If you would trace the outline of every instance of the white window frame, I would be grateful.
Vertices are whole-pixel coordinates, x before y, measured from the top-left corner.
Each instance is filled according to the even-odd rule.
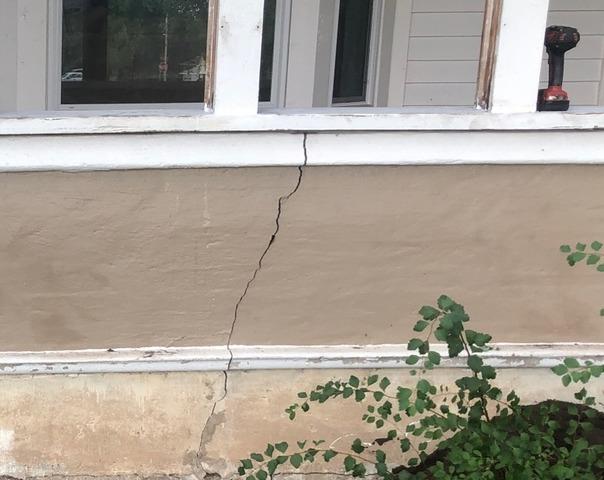
[[[290,23],[292,7],[292,0],[277,0],[276,4],[275,25],[275,40],[273,52],[273,71],[271,87],[271,100],[267,101],[259,102],[259,109],[276,108],[283,108],[285,103],[287,68],[287,62],[289,46],[289,39]]]
[[[106,111],[96,106],[94,111],[82,112],[50,111],[0,114],[0,171],[128,169],[137,168],[334,165],[520,164],[549,163],[604,163],[601,147],[604,137],[604,108],[575,108],[569,112],[535,112],[544,34],[549,0],[486,0],[502,2],[500,26],[494,54],[495,64],[492,73],[490,110],[476,112],[466,108],[337,108],[289,110],[275,109],[260,113],[258,109],[258,95],[263,9],[263,0],[211,0],[218,6],[212,59],[213,82],[206,111],[158,108],[151,112],[131,106],[128,112]]]
[[[206,107],[204,102],[161,103],[103,104],[61,104],[62,43],[62,22],[63,0],[48,0],[48,46],[47,79],[47,110],[69,111],[118,110],[128,111],[133,109],[142,110],[172,109],[191,110],[202,110]]]

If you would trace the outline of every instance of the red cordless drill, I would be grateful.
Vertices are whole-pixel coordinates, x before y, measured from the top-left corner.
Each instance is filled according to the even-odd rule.
[[[545,45],[548,56],[549,72],[549,83],[548,88],[539,90],[537,110],[542,111],[564,111],[568,110],[570,104],[567,92],[562,89],[563,78],[564,74],[564,56],[567,51],[575,47],[578,43],[580,39],[580,34],[576,28],[563,26],[551,26],[546,29],[545,40]]]

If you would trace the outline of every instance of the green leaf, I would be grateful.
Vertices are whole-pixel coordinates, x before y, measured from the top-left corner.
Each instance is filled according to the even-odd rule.
[[[451,308],[455,303],[451,298],[445,295],[441,295],[438,299],[437,303],[438,303],[439,308],[443,310],[447,310]]]
[[[561,245],[560,247],[560,251],[564,253],[570,253],[571,251],[571,247],[568,245]]]
[[[424,341],[418,338],[413,338],[408,342],[407,349],[411,351],[419,349],[424,343]]]
[[[387,377],[383,377],[379,385],[379,388],[384,391],[386,390],[391,383],[389,379]]]
[[[262,462],[264,461],[264,457],[261,454],[257,453],[252,453],[250,456],[250,458],[257,462]]]
[[[362,443],[360,439],[356,438],[351,446],[351,450],[358,454],[360,454],[364,452],[365,448]]]
[[[381,450],[377,450],[375,454],[377,462],[380,463],[385,463],[386,461],[386,454]]]
[[[603,307],[600,311],[600,315],[603,316],[604,316],[604,309]]]
[[[576,245],[576,249],[581,252],[583,252],[586,248],[586,244],[582,243],[577,243]]]
[[[297,469],[298,468],[300,467],[303,461],[303,459],[301,455],[300,454],[296,454],[290,457],[290,462],[293,467]]]
[[[580,368],[581,365],[577,359],[569,357],[568,357],[564,359],[564,365],[569,368]]]
[[[358,403],[359,402],[365,399],[365,395],[364,391],[360,390],[356,390],[355,393],[355,399]]]
[[[573,265],[583,260],[586,256],[587,255],[583,252],[578,251],[570,254],[567,258],[569,264]]]
[[[470,355],[472,356],[468,357],[467,363],[470,369],[475,372],[478,373],[481,369],[484,363],[482,359],[478,356],[474,355]]]
[[[274,447],[272,444],[268,444],[266,449],[264,453],[265,453],[266,456],[271,457],[273,457],[272,456],[274,452]]]
[[[325,462],[329,462],[332,459],[337,456],[337,452],[334,451],[330,449],[324,452],[323,457],[325,461]]]
[[[594,251],[598,251],[602,248],[603,244],[602,243],[598,241],[595,241],[591,243],[591,247]]]
[[[305,441],[298,441],[297,444],[300,449],[304,449],[306,445],[307,442]]]
[[[411,446],[410,440],[406,438],[403,438],[400,442],[400,448],[403,453],[404,453],[410,450]]]
[[[241,461],[242,467],[247,470],[252,469],[253,467],[252,461],[249,459],[245,459]]]
[[[347,456],[344,460],[344,465],[346,473],[347,472],[352,471],[356,464],[356,460],[352,457],[351,456]]]
[[[417,321],[413,329],[413,330],[417,332],[421,332],[425,330],[429,325],[429,322],[424,320],[421,320]]]
[[[561,376],[567,373],[568,372],[568,368],[563,364],[561,364],[556,366],[551,369],[556,375]]]
[[[441,361],[441,355],[437,352],[433,351],[429,351],[431,352],[428,352],[428,357],[429,361],[435,365],[439,365]]]
[[[357,463],[353,469],[353,477],[364,477],[366,472],[366,468],[364,464],[360,463]]]
[[[286,442],[275,443],[275,447],[279,452],[284,453],[286,452],[289,447],[288,443]]]
[[[420,316],[421,315],[423,319],[429,321],[433,320],[438,317],[440,313],[439,310],[438,310],[431,306],[423,306],[419,311]]]
[[[268,477],[268,475],[266,471],[264,470],[259,470],[256,474],[257,479],[260,480],[266,480]]]
[[[372,375],[368,377],[367,384],[370,386],[374,384],[378,381],[379,377],[378,375]]]
[[[305,392],[300,392],[297,394],[298,398],[303,399],[307,398],[307,393]]]
[[[417,364],[420,358],[416,355],[411,355],[406,359],[405,363],[409,365],[413,365]]]
[[[604,272],[604,264],[600,264],[599,266],[598,264],[597,271],[602,272]]]
[[[599,262],[600,258],[600,255],[592,254],[590,254],[587,259],[587,265],[593,265]]]
[[[271,459],[267,464],[268,474],[272,476],[276,470],[278,466],[278,463],[276,459]]]
[[[565,387],[567,387],[571,382],[571,376],[568,374],[567,374],[562,377],[562,382]]]
[[[425,394],[427,394],[430,388],[430,384],[427,380],[423,379],[422,379],[418,381],[417,386],[417,390]]]
[[[348,383],[351,387],[356,388],[358,388],[360,383],[360,381],[355,375],[349,377]]]

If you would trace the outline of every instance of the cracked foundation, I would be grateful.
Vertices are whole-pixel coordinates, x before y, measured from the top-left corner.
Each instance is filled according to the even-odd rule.
[[[0,174],[0,265],[0,350],[37,351],[200,346],[264,345],[370,345],[407,342],[419,307],[446,292],[465,304],[477,329],[491,333],[497,342],[604,342],[604,332],[598,313],[601,297],[600,276],[587,269],[568,269],[557,249],[562,242],[597,239],[604,201],[600,166],[412,167],[364,167],[300,167],[113,172]],[[18,478],[158,480],[230,479],[239,458],[275,439],[332,438],[359,428],[356,410],[331,405],[292,425],[282,413],[300,390],[353,371],[307,370],[29,376],[0,376],[0,473]],[[540,369],[506,369],[502,376],[503,387],[513,386],[535,402],[559,392],[559,380]],[[391,369],[388,374],[402,380],[407,373]],[[455,375],[444,371],[443,382]],[[308,471],[306,478],[324,473]]]

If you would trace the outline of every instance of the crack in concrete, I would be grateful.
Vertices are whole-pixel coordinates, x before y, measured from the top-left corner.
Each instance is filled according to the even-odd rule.
[[[304,132],[302,148],[303,146],[304,163],[298,167],[298,177],[297,182],[293,190],[289,193],[280,197],[278,201],[278,205],[277,214],[275,220],[275,229],[268,243],[258,261],[257,266],[247,284],[235,307],[234,315],[226,346],[230,354],[230,358],[227,367],[227,371],[229,371],[233,360],[233,354],[231,348],[231,343],[238,319],[239,310],[250,289],[262,268],[262,264],[275,241],[280,230],[280,221],[283,209],[284,202],[288,200],[298,191],[302,181],[303,175],[303,169],[307,166],[308,160],[307,142],[308,134]]]
[[[285,195],[279,197],[275,222],[275,228],[268,242],[259,259],[256,267],[245,287],[235,306],[234,314],[227,340],[226,347],[229,353],[229,360],[226,368],[223,372],[224,378],[223,394],[220,399],[214,402],[212,409],[202,429],[200,444],[198,452],[198,465],[204,473],[203,477],[208,478],[215,474],[212,472],[206,472],[201,465],[206,439],[207,432],[213,418],[216,414],[217,405],[221,403],[226,397],[228,393],[228,387],[229,373],[234,358],[231,346],[233,336],[238,320],[239,310],[246,297],[262,268],[263,261],[268,254],[276,239],[281,227],[280,222],[284,203],[288,201],[299,189],[303,178],[304,169],[307,165],[308,161],[307,140],[308,134],[304,132],[302,145],[304,160],[303,164],[298,166],[298,179],[292,191]]]

